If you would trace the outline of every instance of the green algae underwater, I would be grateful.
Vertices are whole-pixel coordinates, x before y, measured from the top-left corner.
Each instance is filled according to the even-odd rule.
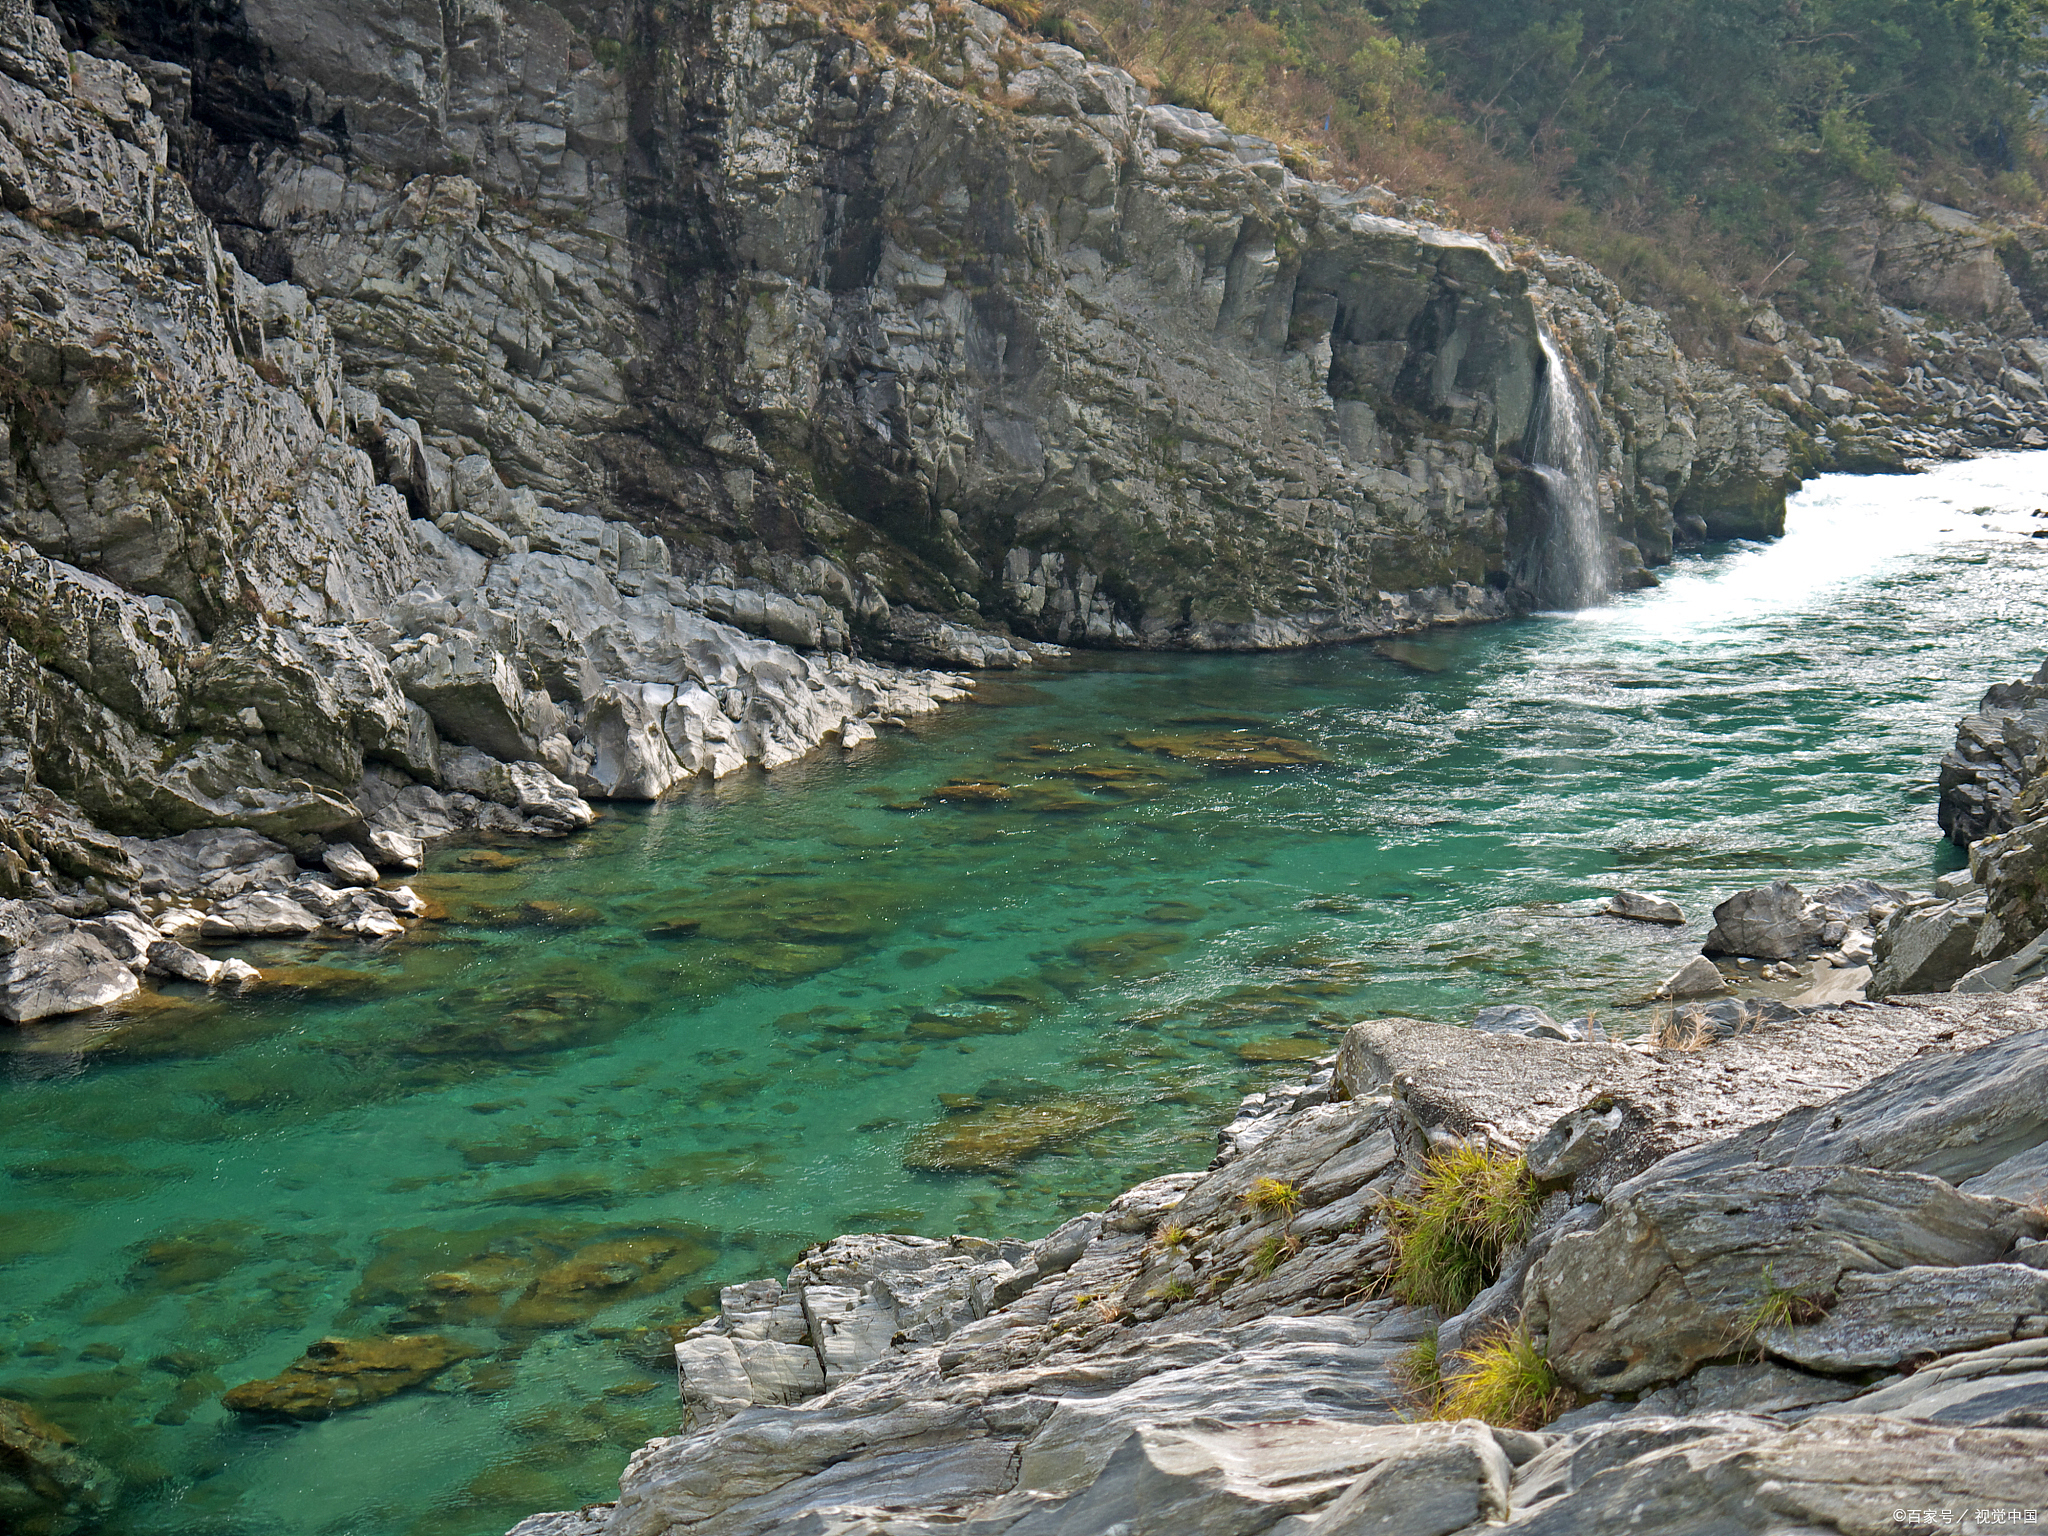
[[[780,1271],[809,1243],[848,1229],[1034,1236],[1147,1175],[1205,1164],[1240,1095],[1298,1074],[1352,1019],[1396,1013],[1459,1020],[1487,1002],[1526,1001],[1633,1029],[1632,1003],[1696,949],[1714,899],[1760,880],[1876,876],[1921,886],[1937,869],[1933,768],[1956,720],[1988,685],[2034,670],[2045,646],[2048,548],[2026,536],[2048,456],[2005,455],[1902,480],[1824,479],[1797,497],[1788,538],[1685,557],[1660,587],[1595,610],[1373,647],[1266,656],[1081,658],[1072,670],[984,680],[980,700],[867,747],[607,814],[574,842],[444,850],[416,884],[442,915],[392,947],[246,948],[273,982],[245,998],[169,997],[123,1014],[6,1035],[0,1235],[0,1396],[24,1403],[106,1469],[105,1505],[74,1528],[116,1536],[493,1536],[527,1513],[609,1498],[627,1450],[676,1426],[671,1337],[714,1306],[717,1285]],[[1617,885],[1672,895],[1693,921],[1673,931],[1588,916]],[[322,1337],[369,1341],[306,1356]]]

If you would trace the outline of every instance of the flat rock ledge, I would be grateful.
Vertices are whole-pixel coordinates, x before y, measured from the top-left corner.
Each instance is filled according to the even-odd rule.
[[[1698,1049],[1560,1041],[1397,1019],[1354,1025],[1337,1056],[1300,1087],[1249,1099],[1210,1169],[1152,1180],[1033,1243],[858,1234],[812,1250],[787,1277],[726,1288],[719,1315],[677,1345],[683,1428],[632,1456],[615,1503],[528,1518],[512,1536],[1101,1536],[1326,1536],[1630,1529],[1731,1532],[1891,1529],[1892,1510],[2048,1508],[2048,1294],[2048,997],[2024,993],[1843,1006],[1780,1019]],[[1391,1257],[1380,1212],[1437,1151],[1476,1143],[1525,1155],[1547,1194],[1534,1234],[1466,1313],[1447,1319],[1377,1293]],[[1402,1360],[1434,1332],[1441,1360],[1496,1327],[1526,1328],[1579,1405],[1539,1431],[1427,1420],[1406,1384]],[[1263,1178],[1294,1185],[1296,1209],[1259,1211],[1244,1197]],[[1780,1291],[1801,1305],[1763,1308]]]

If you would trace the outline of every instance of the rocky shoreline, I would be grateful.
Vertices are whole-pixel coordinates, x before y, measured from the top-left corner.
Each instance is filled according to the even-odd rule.
[[[631,1458],[616,1503],[530,1518],[512,1536],[728,1536],[802,1530],[825,1536],[1123,1531],[1135,1536],[1590,1530],[1651,1517],[1659,1530],[1895,1529],[1971,1529],[2041,1517],[2048,1477],[2048,996],[1997,950],[2034,951],[2024,917],[1987,929],[1983,911],[2020,914],[2039,894],[2010,848],[1973,850],[1978,923],[1934,958],[1913,936],[1960,903],[1857,881],[1809,896],[1782,882],[1722,902],[1702,960],[1673,977],[1654,1028],[1625,1041],[1518,1006],[1485,1009],[1473,1028],[1397,1018],[1356,1024],[1307,1081],[1247,1099],[1208,1169],[1151,1180],[1033,1243],[853,1234],[812,1249],[785,1278],[725,1287],[717,1315],[676,1342],[683,1427]],[[1461,1168],[1508,1170],[1522,1226],[1454,1296],[1426,1298],[1412,1213]],[[2029,686],[2014,686],[1963,723],[1945,775],[1945,826],[2000,785],[2001,841],[2031,848],[2039,742],[2009,773],[2012,748],[2034,739]],[[1803,986],[1803,963],[1834,967],[1852,997],[1788,1002],[1724,996],[1762,963]],[[1506,1357],[1530,1365],[1542,1391],[1474,1414]],[[1613,914],[1669,924],[1670,904],[1620,892]]]

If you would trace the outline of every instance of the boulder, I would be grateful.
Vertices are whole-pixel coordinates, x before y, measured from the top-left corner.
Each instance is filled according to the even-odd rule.
[[[153,926],[131,912],[115,910],[98,919],[78,924],[78,931],[89,934],[100,941],[114,956],[131,969],[139,972],[145,968],[151,946],[159,940],[159,934]]]
[[[588,826],[595,820],[595,810],[569,785],[538,763],[529,761],[503,762],[472,748],[451,754],[443,764],[447,787],[517,811],[537,833],[561,836]]]
[[[1653,994],[1657,998],[1684,999],[1714,996],[1728,991],[1727,981],[1714,963],[1702,955],[1692,959],[1678,971],[1661,983]]]
[[[370,832],[368,839],[368,854],[380,869],[396,870],[401,873],[413,873],[422,866],[424,849],[419,839],[394,830],[380,828]]]
[[[1632,1392],[1678,1380],[1701,1364],[1747,1347],[1772,1296],[1783,1293],[1815,1306],[1842,1292],[1848,1276],[1925,1266],[1993,1265],[2030,1226],[2008,1202],[1963,1194],[1937,1178],[1869,1168],[1731,1167],[1710,1180],[1640,1176],[1611,1195],[1594,1230],[1561,1236],[1531,1268],[1524,1290],[1529,1326],[1547,1336],[1547,1356],[1562,1381],[1585,1393]]]
[[[1786,881],[1781,880],[1731,896],[1713,909],[1714,924],[1703,945],[1703,953],[1710,956],[1720,954],[1771,960],[1800,959],[1819,950],[1828,920],[1825,910]]]
[[[323,920],[289,897],[272,891],[254,891],[217,903],[206,913],[200,926],[199,937],[216,942],[256,937],[304,937],[318,932]]]
[[[1823,1316],[1768,1327],[1755,1334],[1758,1345],[1774,1356],[1817,1371],[1839,1373],[1891,1368],[1932,1357],[2048,1335],[2048,1272],[2022,1264],[1998,1263],[1951,1268],[1911,1267],[1882,1274],[1849,1274],[1816,1304]]]
[[[140,991],[134,971],[97,938],[63,918],[42,917],[31,932],[0,939],[10,946],[0,958],[0,1019],[19,1024],[85,1011],[123,1001]]]
[[[1873,975],[1865,990],[1872,999],[1899,994],[1943,992],[1974,967],[1973,954],[1986,913],[1985,897],[1920,905],[1898,912],[1879,932],[1873,954]]]
[[[360,886],[375,886],[380,878],[379,870],[362,851],[350,843],[329,844],[322,850],[321,859],[325,868],[339,878],[350,884]]]
[[[202,985],[211,985],[220,979],[222,968],[220,963],[172,940],[160,938],[149,947],[145,974],[165,979],[185,980]]]
[[[1679,1151],[1640,1177],[1713,1186],[1721,1178],[1755,1168],[1851,1166],[1931,1175],[1958,1186],[1986,1176],[2048,1142],[2048,1031],[2036,1027],[1966,1050],[1945,1049],[1941,1038],[1932,1035],[1911,1059],[1822,1104],[1806,1104],[1721,1139]],[[1933,1021],[1945,1033],[1954,1026],[1938,1014]]]
[[[1612,893],[1601,915],[1667,926],[1681,926],[1685,920],[1681,909],[1674,903],[1666,899],[1626,890],[1620,890]]]
[[[1959,993],[2005,993],[2048,979],[2048,933],[2038,937],[2007,958],[1969,970],[1949,990]]]
[[[259,885],[286,882],[295,877],[298,865],[288,849],[274,840],[243,828],[205,828],[158,840],[123,839],[122,844],[140,870],[137,888],[142,895],[170,895],[214,900],[236,895]]]

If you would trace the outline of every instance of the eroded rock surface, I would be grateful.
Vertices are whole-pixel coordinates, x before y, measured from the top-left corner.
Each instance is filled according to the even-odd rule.
[[[1826,1524],[1924,1496],[2015,1503],[2038,1496],[2043,1435],[2025,1415],[2048,1395],[2040,1215],[1977,1182],[2024,1168],[2048,1141],[2038,1079],[2048,1016],[2025,998],[1954,998],[1938,1006],[1867,1005],[1787,1017],[1698,1052],[1538,1039],[1395,1020],[1354,1027],[1331,1079],[1261,1098],[1210,1170],[1152,1181],[1031,1245],[866,1236],[815,1249],[787,1279],[727,1288],[720,1316],[677,1348],[688,1424],[634,1456],[615,1505],[526,1521],[519,1536],[731,1536],[797,1529],[846,1536],[967,1530],[986,1533],[1414,1531],[1602,1530],[1648,1508],[1671,1530],[1779,1531],[1788,1517]],[[1594,1404],[1541,1432],[1418,1422],[1401,1364],[1416,1339],[1459,1324],[1373,1294],[1391,1256],[1378,1213],[1434,1151],[1469,1140],[1527,1151],[1540,1178],[1578,1193],[1544,1205],[1546,1228],[1480,1311],[1534,1328],[1561,1372],[1582,1372]],[[1246,1199],[1264,1179],[1295,1190],[1291,1213]],[[1635,1344],[1624,1370],[1599,1374],[1624,1332]],[[1782,1292],[1812,1304],[1766,1315],[1756,1305]],[[1921,1374],[1871,1383],[1871,1375],[1933,1357]],[[1641,1401],[1599,1399],[1640,1377]]]

